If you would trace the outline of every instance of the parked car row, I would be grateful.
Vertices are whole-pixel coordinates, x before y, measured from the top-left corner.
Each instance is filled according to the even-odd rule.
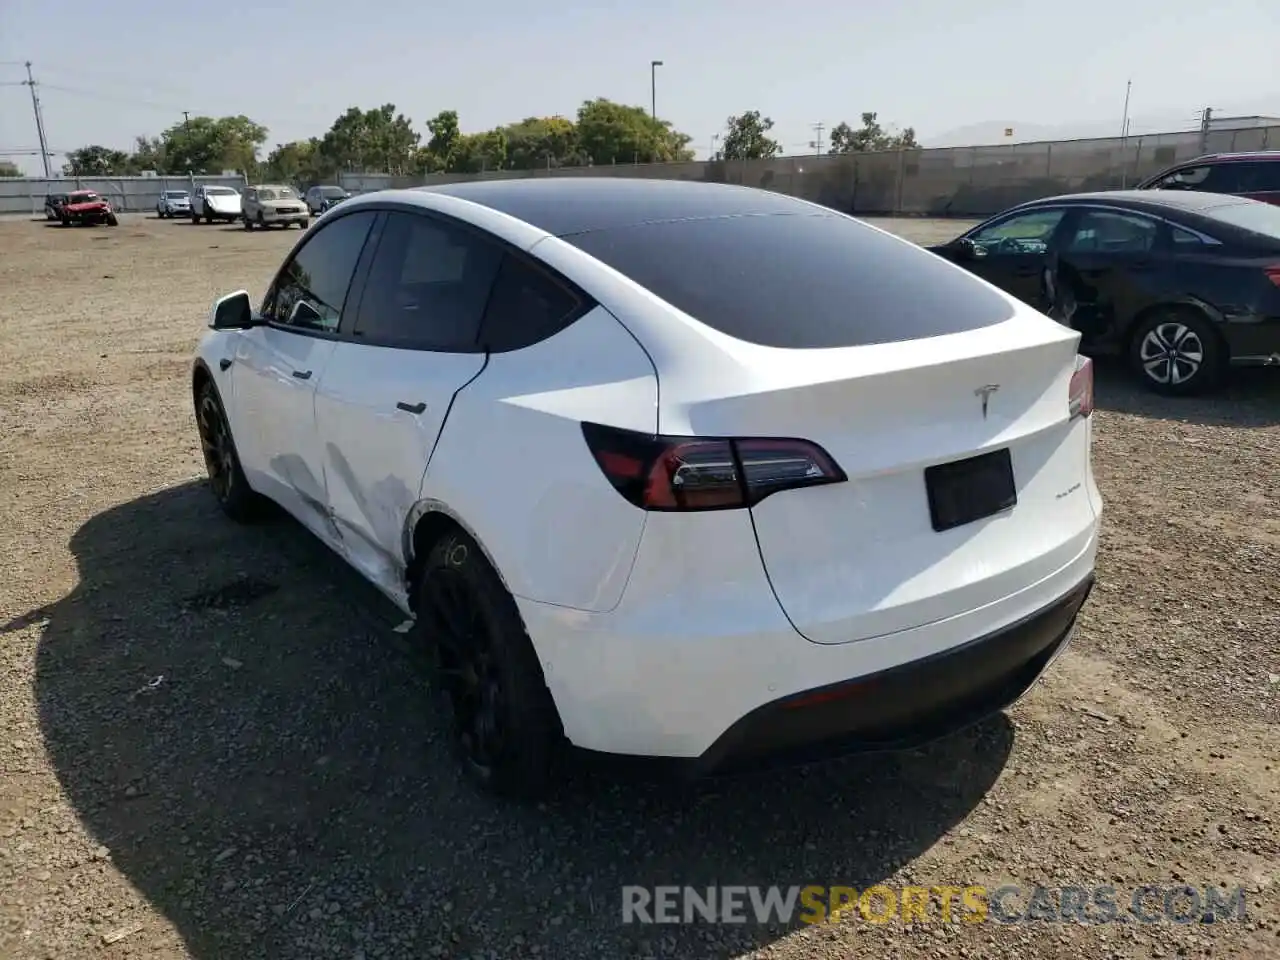
[[[331,185],[312,186],[303,196],[293,186],[282,184],[263,184],[245,188],[243,193],[230,187],[214,185],[202,185],[194,190],[168,189],[162,191],[156,202],[155,211],[159,219],[190,218],[193,223],[231,222],[242,221],[246,229],[296,225],[305,230],[311,217],[318,216],[352,195],[346,189]],[[64,220],[64,212],[69,205],[78,207],[91,198],[95,204],[110,204],[92,190],[78,190],[70,193],[51,193],[45,197],[44,209],[47,220]],[[70,222],[93,222],[95,211],[77,209],[68,213],[66,219]],[[100,218],[115,226],[113,213],[109,222],[104,215]],[[71,197],[76,198],[77,204],[71,204]]]

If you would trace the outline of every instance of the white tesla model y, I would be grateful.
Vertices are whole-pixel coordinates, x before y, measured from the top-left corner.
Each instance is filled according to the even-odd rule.
[[[495,790],[531,796],[547,786],[562,747],[667,760],[696,773],[858,750],[916,745],[1002,709],[1020,697],[1067,642],[1092,584],[1101,504],[1091,471],[1092,365],[1077,355],[1078,335],[937,256],[851,217],[780,194],[725,185],[607,178],[563,178],[458,184],[358,196],[328,211],[291,251],[258,309],[243,291],[218,300],[193,368],[194,400],[212,488],[230,516],[247,520],[265,497],[284,507],[416,620],[415,636],[434,653],[466,769]]]

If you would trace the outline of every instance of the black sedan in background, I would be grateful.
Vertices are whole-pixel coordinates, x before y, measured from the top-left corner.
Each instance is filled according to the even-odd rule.
[[[1121,354],[1150,388],[1168,394],[1193,394],[1215,387],[1230,365],[1280,365],[1280,207],[1248,199],[1204,192],[1114,191],[1047,198],[1011,208],[932,250],[1081,332],[1083,352]]]

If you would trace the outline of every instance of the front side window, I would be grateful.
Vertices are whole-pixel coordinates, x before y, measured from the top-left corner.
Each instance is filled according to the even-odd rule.
[[[311,236],[281,271],[264,303],[263,315],[272,322],[319,332],[334,332],[339,325],[353,275],[369,232],[377,215],[371,211],[362,211],[331,222]]]
[[[1139,215],[1105,211],[1088,211],[1082,215],[1065,246],[1065,251],[1073,253],[1141,253],[1151,251],[1155,246],[1158,234],[1158,222]]]
[[[1155,185],[1157,189],[1178,189],[1229,194],[1239,192],[1240,182],[1236,163],[1218,163],[1185,168],[1175,171],[1163,178]]]
[[[1053,234],[1066,212],[1061,208],[1047,209],[1039,209],[1010,217],[970,234],[968,238],[984,255],[1041,254],[1046,253]]]
[[[504,253],[497,244],[447,221],[418,214],[391,212],[387,216],[366,282],[353,335],[372,344],[447,352],[470,352],[478,349],[479,325]]]

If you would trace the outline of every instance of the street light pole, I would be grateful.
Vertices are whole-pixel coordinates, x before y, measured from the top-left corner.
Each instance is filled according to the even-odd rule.
[[[664,65],[663,61],[659,60],[651,60],[651,110],[652,118],[656,121],[656,68]]]

